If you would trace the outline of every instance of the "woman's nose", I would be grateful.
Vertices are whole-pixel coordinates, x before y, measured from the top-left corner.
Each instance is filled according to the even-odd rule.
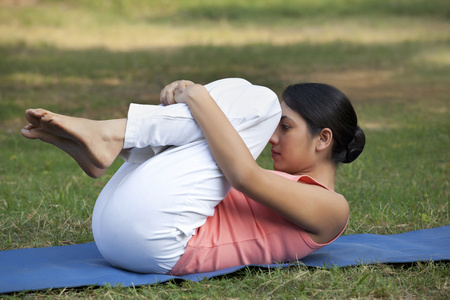
[[[271,137],[269,141],[269,143],[273,145],[273,144],[277,144],[278,143],[278,139],[276,135],[276,131]]]

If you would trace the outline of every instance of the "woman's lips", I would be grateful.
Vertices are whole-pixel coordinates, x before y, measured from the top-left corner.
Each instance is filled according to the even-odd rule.
[[[271,150],[272,155],[271,155],[273,159],[276,157],[277,157],[281,154],[273,150]]]

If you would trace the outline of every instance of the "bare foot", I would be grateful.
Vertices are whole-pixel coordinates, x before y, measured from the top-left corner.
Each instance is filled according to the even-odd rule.
[[[90,160],[87,156],[86,152],[79,144],[72,140],[61,137],[56,136],[46,132],[39,128],[38,128],[31,124],[29,124],[21,131],[22,135],[28,138],[33,139],[39,139],[44,142],[52,144],[61,149],[71,156],[79,165],[84,172],[90,177],[97,178],[101,176],[105,173],[107,169],[102,169],[95,166]]]
[[[91,164],[99,169],[106,169],[112,164],[122,149],[125,131],[126,119],[118,119],[114,120],[98,121],[81,118],[71,117],[53,113],[43,109],[28,109],[25,114],[26,118],[31,124],[25,127],[22,131],[22,135],[28,138],[37,138],[54,145],[65,151],[75,159],[80,165],[84,169],[82,165],[87,165]],[[88,160],[90,163],[85,162],[81,160]]]

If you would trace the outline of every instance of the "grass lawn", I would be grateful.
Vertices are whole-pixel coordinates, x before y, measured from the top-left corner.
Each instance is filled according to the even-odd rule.
[[[28,107],[43,107],[61,113],[100,119],[125,117],[129,102],[157,103],[160,89],[172,80],[187,79],[202,83],[225,77],[243,77],[257,84],[269,86],[280,95],[286,85],[302,81],[318,81],[334,85],[346,93],[353,102],[367,139],[366,150],[356,162],[339,168],[336,189],[348,199],[351,209],[350,224],[345,234],[369,233],[390,234],[449,225],[450,118],[449,107],[450,81],[450,6],[446,0],[399,0],[393,1],[363,0],[284,0],[223,1],[63,0],[6,0],[0,2],[0,250],[75,244],[93,241],[90,225],[92,211],[97,195],[121,163],[118,159],[104,176],[95,180],[86,176],[66,154],[43,143],[22,138],[19,132],[24,123],[23,112]],[[309,298],[394,298],[447,299],[450,294],[450,265],[430,262],[407,265],[377,265],[325,270],[297,267],[275,270],[246,269],[235,274],[200,282],[171,283],[135,288],[118,287],[67,289],[19,293],[5,297],[45,298]],[[270,155],[266,150],[258,160],[263,167],[271,168]]]

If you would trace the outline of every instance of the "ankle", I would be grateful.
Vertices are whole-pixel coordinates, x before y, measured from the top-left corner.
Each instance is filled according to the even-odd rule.
[[[102,126],[100,128],[102,137],[105,141],[117,143],[122,145],[123,147],[125,137],[126,121],[126,119],[112,119],[114,120],[111,120],[99,121],[102,122]]]

